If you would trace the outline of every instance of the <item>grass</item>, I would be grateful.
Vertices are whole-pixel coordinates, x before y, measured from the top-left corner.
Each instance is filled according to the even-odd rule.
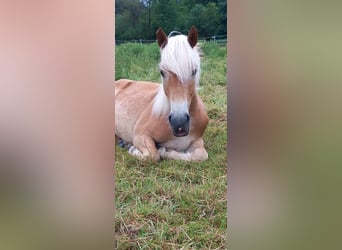
[[[131,156],[123,149],[116,146],[116,210],[115,225],[116,245],[117,249],[226,249],[227,207],[227,149],[227,108],[226,48],[213,43],[201,43],[202,57],[202,74],[199,93],[206,105],[210,121],[204,136],[205,146],[209,155],[209,160],[201,163],[193,163],[171,160],[163,161],[156,163],[145,161],[141,161]],[[158,66],[159,54],[159,47],[155,44],[124,44],[116,47],[116,79],[125,78],[140,80],[160,81]]]

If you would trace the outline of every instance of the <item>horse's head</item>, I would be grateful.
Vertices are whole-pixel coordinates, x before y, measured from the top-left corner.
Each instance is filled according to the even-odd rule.
[[[188,36],[182,35],[167,37],[164,31],[160,27],[157,32],[157,40],[160,47],[161,55],[160,68],[160,72],[162,80],[164,93],[167,97],[169,109],[168,119],[172,129],[173,134],[178,137],[184,136],[188,135],[190,126],[190,116],[189,109],[193,98],[196,93],[196,87],[199,83],[200,73],[200,58],[196,47],[198,36],[197,29],[193,26],[189,31]]]

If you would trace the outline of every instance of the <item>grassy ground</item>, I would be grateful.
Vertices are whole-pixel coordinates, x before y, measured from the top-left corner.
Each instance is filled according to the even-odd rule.
[[[227,207],[227,181],[226,177],[227,161],[227,111],[226,48],[213,43],[202,43],[202,74],[199,93],[206,105],[210,121],[204,137],[205,145],[209,155],[209,160],[201,163],[192,163],[170,160],[157,163],[139,161],[131,156],[124,150],[116,146],[116,208],[115,229],[117,249],[226,249]],[[148,80],[160,82],[160,78],[158,66],[159,54],[159,47],[155,44],[144,45],[136,44],[124,44],[116,47],[116,79],[125,78],[137,80]]]

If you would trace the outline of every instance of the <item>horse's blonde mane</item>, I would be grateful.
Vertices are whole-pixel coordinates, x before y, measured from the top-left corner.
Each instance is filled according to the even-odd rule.
[[[191,48],[186,35],[178,35],[173,37],[168,38],[168,41],[165,47],[161,49],[161,60],[159,65],[160,69],[165,71],[174,73],[182,83],[185,83],[191,79],[193,70],[197,69],[197,73],[195,79],[196,86],[200,85],[199,84],[200,74],[200,58],[199,54],[198,47]]]
[[[183,35],[179,35],[172,37],[168,38],[168,41],[165,47],[160,49],[161,53],[161,58],[159,66],[161,70],[174,73],[181,82],[185,84],[193,78],[192,74],[195,69],[197,72],[194,78],[195,79],[196,89],[199,85],[200,75],[200,59],[199,50],[196,45],[193,49],[190,45],[188,41],[187,36]],[[168,114],[170,110],[170,106],[169,101],[164,91],[163,85],[160,85],[159,89],[154,99],[153,107],[152,111],[153,115],[159,116]]]
[[[170,110],[170,106],[169,101],[164,91],[163,85],[161,85],[160,84],[159,89],[154,99],[154,101],[152,109],[152,114],[158,116],[164,115],[168,114]]]

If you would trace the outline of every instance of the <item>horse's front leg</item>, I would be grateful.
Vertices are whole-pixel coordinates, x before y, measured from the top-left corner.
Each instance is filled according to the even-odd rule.
[[[180,152],[173,150],[169,150],[164,148],[160,148],[159,150],[160,156],[164,159],[184,160],[187,161],[196,161],[198,162],[203,161],[208,159],[208,154],[205,148],[204,147],[204,143],[202,137],[194,142],[186,152]]]
[[[156,146],[155,142],[153,138],[147,135],[138,135],[133,138],[133,146],[129,149],[129,153],[132,155],[137,157],[141,159],[149,159],[153,161],[159,161],[160,159],[160,155],[156,147]]]

